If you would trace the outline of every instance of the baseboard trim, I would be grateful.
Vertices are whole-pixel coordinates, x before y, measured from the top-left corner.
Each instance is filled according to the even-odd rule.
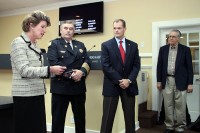
[[[135,128],[136,132],[140,127],[139,126],[139,122],[138,120],[135,124]]]
[[[65,129],[64,133],[75,133],[75,128],[74,127],[66,126],[65,125]],[[93,130],[87,129],[86,128],[86,133],[100,133],[100,131]],[[51,123],[47,123],[47,131],[51,132]],[[138,120],[135,124],[136,129],[137,131],[140,127],[139,126],[139,122]],[[120,132],[121,133],[125,133],[125,129]]]
[[[140,128],[139,125],[139,121],[138,121],[136,122],[135,123],[135,131],[136,131]],[[125,133],[125,129],[120,132],[121,133]]]
[[[75,127],[65,126],[65,128],[64,133],[75,133]],[[86,133],[99,133],[99,131],[94,130],[86,129]],[[51,132],[51,123],[47,123],[47,131]]]

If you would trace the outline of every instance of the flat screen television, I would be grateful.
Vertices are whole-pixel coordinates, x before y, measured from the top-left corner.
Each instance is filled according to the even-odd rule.
[[[102,33],[103,31],[103,3],[102,1],[100,2],[90,3],[86,4],[71,6],[59,8],[59,21],[60,23],[63,21],[69,20],[73,20],[75,23],[75,34],[85,34]]]

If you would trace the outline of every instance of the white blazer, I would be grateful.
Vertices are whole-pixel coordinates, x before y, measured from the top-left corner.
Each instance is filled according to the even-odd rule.
[[[29,37],[24,33],[23,32],[21,36],[16,38],[12,43],[10,56],[11,58],[11,62],[13,75],[12,82],[12,95],[15,96],[33,96],[44,95],[46,91],[45,83],[43,78],[45,78],[49,77],[49,68],[48,66],[44,66],[43,56],[41,55],[41,51],[39,47],[35,44],[31,43]]]

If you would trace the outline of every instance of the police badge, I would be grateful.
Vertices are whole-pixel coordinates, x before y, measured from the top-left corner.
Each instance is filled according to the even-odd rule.
[[[83,53],[83,50],[81,49],[78,50],[80,51],[78,52]]]

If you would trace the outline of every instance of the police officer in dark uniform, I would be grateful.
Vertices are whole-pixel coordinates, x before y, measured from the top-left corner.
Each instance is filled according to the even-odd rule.
[[[73,21],[64,21],[60,27],[61,38],[56,38],[58,39],[53,40],[48,48],[48,53],[47,53],[49,64],[52,66],[57,65],[66,66],[67,70],[63,74],[62,76],[52,75],[51,81],[51,85],[50,89],[52,94],[52,133],[64,133],[65,119],[67,110],[69,103],[71,103],[72,111],[74,116],[75,126],[76,133],[85,133],[85,109],[86,93],[85,95],[86,90],[85,79],[88,74],[90,69],[90,65],[89,58],[87,54],[87,51],[83,43],[76,40],[72,40],[75,30],[75,26]]]

